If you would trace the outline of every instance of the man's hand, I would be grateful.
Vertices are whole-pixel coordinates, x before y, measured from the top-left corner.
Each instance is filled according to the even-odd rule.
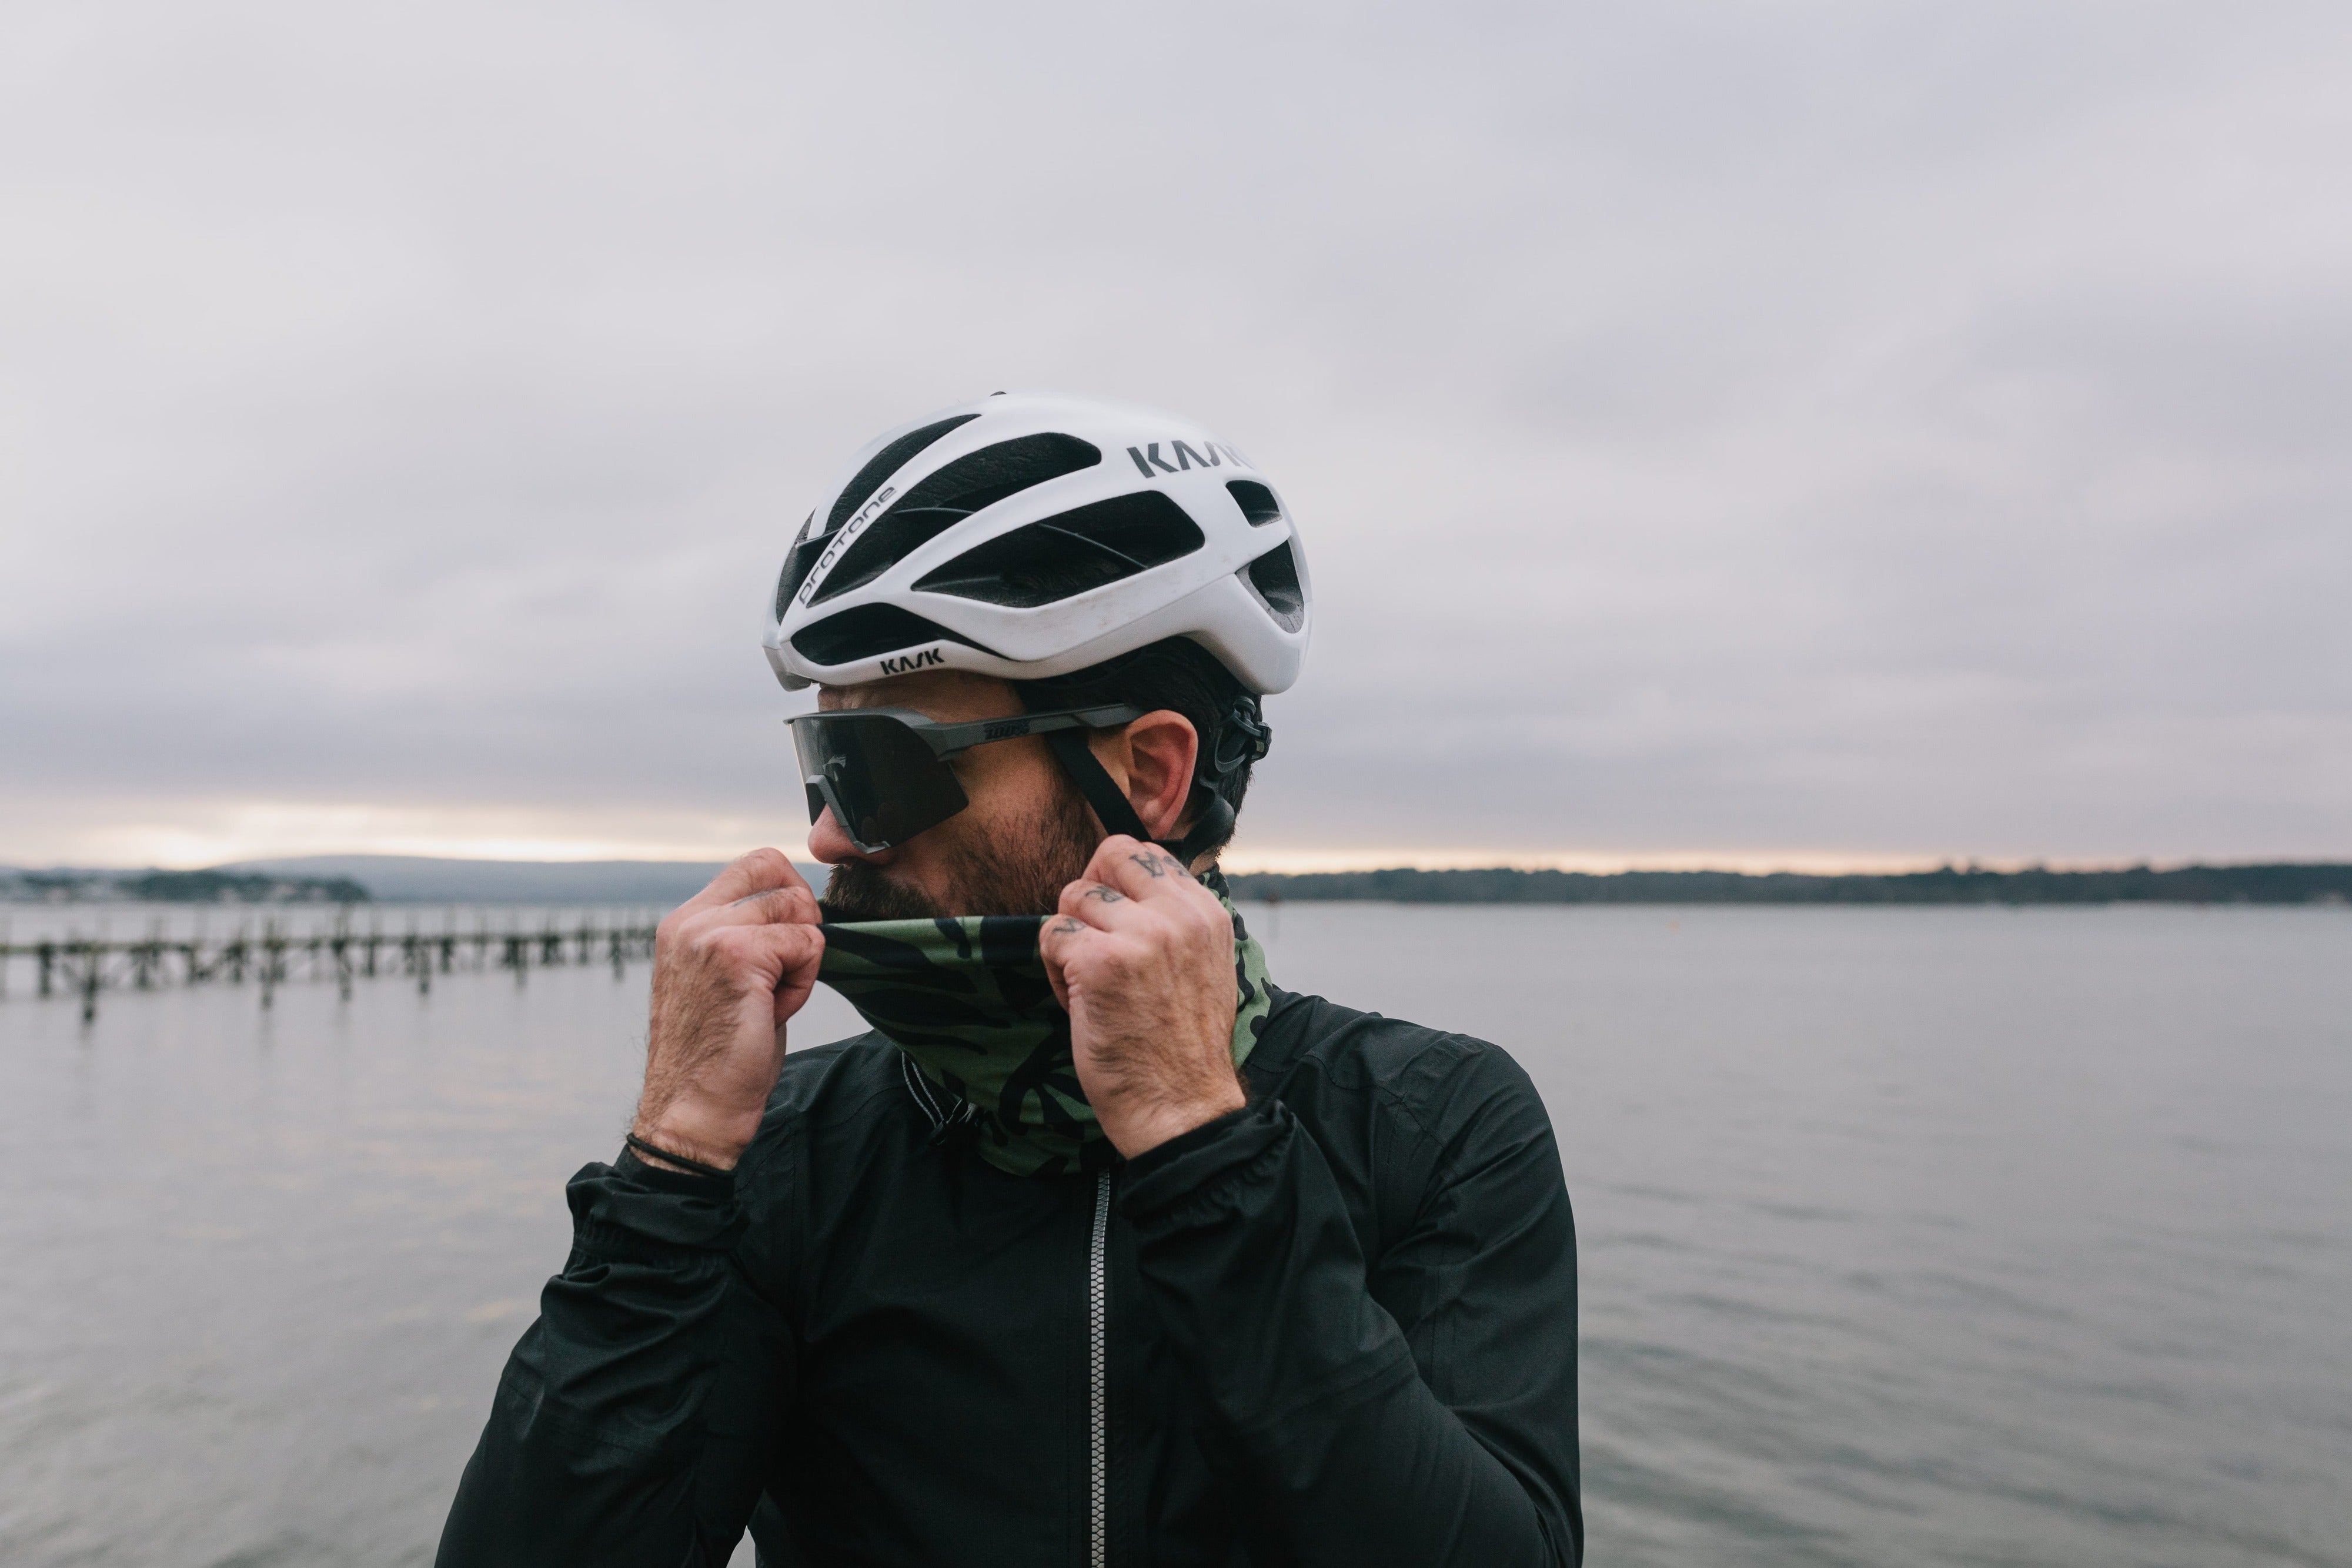
[[[761,848],[732,862],[707,888],[660,922],[656,939],[646,1082],[633,1130],[638,1138],[698,1162],[730,1169],[757,1131],[784,1055],[784,1022],[802,1008],[813,989],[824,947],[815,897],[783,852]]]
[[[1071,1015],[1076,1070],[1089,1102],[1114,1145],[1129,1158],[1247,1103],[1231,1053],[1237,1001],[1232,920],[1223,904],[1168,852],[1118,834],[1101,843],[1083,876],[1063,890],[1057,915],[1045,921],[1040,949],[1056,997]]]

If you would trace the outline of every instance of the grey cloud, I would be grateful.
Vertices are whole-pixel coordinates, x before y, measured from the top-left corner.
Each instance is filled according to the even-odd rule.
[[[966,9],[93,6],[30,22],[0,69],[0,181],[21,240],[0,257],[0,472],[3,856],[32,858],[97,796],[165,816],[178,800],[273,800],[759,815],[779,801],[782,696],[753,650],[759,601],[809,497],[875,428],[998,385],[1073,386],[1195,411],[1267,465],[1305,521],[1322,631],[1245,825],[1265,845],[2070,854],[2352,853],[2352,458],[2343,456],[2352,246],[2341,94],[2352,29],[2339,7],[1797,5],[1208,7],[1184,20],[1061,5]]]

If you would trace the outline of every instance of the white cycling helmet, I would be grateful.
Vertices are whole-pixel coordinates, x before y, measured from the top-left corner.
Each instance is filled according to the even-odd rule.
[[[1187,636],[1205,647],[1253,694],[1280,693],[1296,680],[1311,625],[1309,577],[1289,514],[1265,479],[1236,449],[1189,421],[1147,410],[1059,395],[1000,393],[887,433],[867,446],[802,527],[788,554],[762,641],[771,664],[786,688],[856,684],[926,667],[961,668],[1020,681],[1069,674],[1168,637]]]

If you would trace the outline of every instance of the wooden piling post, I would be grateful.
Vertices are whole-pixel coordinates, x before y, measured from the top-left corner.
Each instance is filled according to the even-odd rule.
[[[130,955],[134,988],[143,991],[152,989],[154,964],[160,954],[160,921],[151,926],[151,936],[149,941],[131,944]]]
[[[377,920],[365,934],[355,934],[348,910],[328,922],[263,920],[257,935],[244,922],[223,941],[208,941],[199,922],[193,936],[173,937],[166,919],[152,922],[145,934],[110,941],[103,925],[93,937],[73,930],[19,945],[9,942],[8,922],[0,917],[0,999],[5,999],[6,966],[20,956],[33,962],[37,993],[44,998],[63,991],[79,998],[86,1016],[94,1017],[97,993],[111,986],[145,991],[223,978],[241,985],[250,973],[261,988],[261,1006],[274,1008],[276,989],[296,979],[318,982],[331,977],[341,999],[351,1000],[356,977],[389,973],[394,953],[423,995],[430,991],[432,972],[511,970],[520,988],[534,967],[586,966],[603,958],[620,980],[631,960],[652,954],[656,932],[647,912],[588,913],[571,925],[546,912],[534,928],[520,910],[509,911],[504,930],[493,929],[483,914],[471,933],[462,929],[453,908],[437,934],[425,934],[412,915],[405,936],[387,936]]]

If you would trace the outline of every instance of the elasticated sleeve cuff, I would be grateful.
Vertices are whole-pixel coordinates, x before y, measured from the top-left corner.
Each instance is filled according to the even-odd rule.
[[[745,1226],[736,1203],[734,1176],[701,1176],[653,1168],[625,1150],[612,1166],[591,1164],[582,1168],[567,1186],[567,1200],[574,1219],[574,1243],[579,1251],[593,1257],[645,1259],[678,1252],[723,1252],[732,1248]]]
[[[1152,1148],[1127,1163],[1120,1200],[1121,1210],[1133,1223],[1143,1224],[1186,1202],[1200,1199],[1276,1155],[1286,1134],[1289,1113],[1277,1102],[1270,1100],[1231,1112]]]

